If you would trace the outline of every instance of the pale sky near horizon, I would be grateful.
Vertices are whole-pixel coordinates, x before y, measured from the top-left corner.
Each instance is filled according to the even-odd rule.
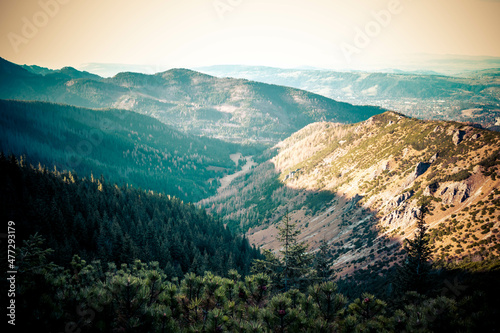
[[[0,5],[0,57],[19,64],[33,64],[53,68],[93,63],[149,64],[161,67],[195,67],[219,64],[240,64],[284,67],[307,66],[330,68],[354,67],[360,63],[417,53],[500,57],[500,0],[261,0],[148,0],[142,1],[120,0],[1,0]]]

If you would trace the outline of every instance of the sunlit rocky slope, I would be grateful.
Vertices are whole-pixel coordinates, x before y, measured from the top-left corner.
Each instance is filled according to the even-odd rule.
[[[332,245],[337,271],[344,272],[377,264],[386,268],[403,256],[399,246],[406,237],[412,237],[419,208],[424,203],[430,204],[431,212],[426,218],[434,250],[434,259],[452,260],[467,257],[478,259],[499,253],[500,178],[497,173],[500,162],[500,137],[498,133],[452,122],[415,120],[393,112],[387,112],[357,124],[346,125],[324,122],[312,124],[283,141],[267,152],[268,158],[249,173],[235,180],[223,193],[202,202],[210,211],[224,215],[229,223],[246,231],[254,243],[265,248],[278,249],[275,225],[289,209],[292,220],[301,228],[301,239],[307,241],[314,251],[322,240],[326,240]]]

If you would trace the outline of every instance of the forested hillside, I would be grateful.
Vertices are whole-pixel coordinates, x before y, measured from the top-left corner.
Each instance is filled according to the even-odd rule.
[[[245,237],[234,235],[220,222],[208,215],[202,210],[173,197],[152,193],[126,186],[119,186],[108,182],[102,178],[79,178],[76,173],[52,171],[44,167],[34,168],[12,156],[8,158],[0,154],[0,212],[3,221],[14,221],[19,245],[31,235],[38,233],[47,239],[47,245],[54,250],[51,260],[67,267],[75,253],[88,262],[99,260],[104,264],[108,262],[131,263],[137,260],[158,262],[159,268],[171,277],[181,277],[188,272],[202,274],[207,270],[223,275],[230,269],[236,269],[243,274],[249,273],[251,261],[260,256],[259,251],[252,248]]]
[[[235,164],[230,158],[230,154],[241,152],[245,154],[251,154],[260,150],[208,138],[201,138],[180,132],[152,118],[129,111],[112,109],[106,110],[94,110],[64,105],[40,102],[0,101],[0,149],[6,153],[24,154],[29,162],[55,166],[61,170],[72,170],[88,178],[92,172],[97,179],[102,173],[110,181],[120,184],[124,183],[166,194],[174,195],[185,201],[194,202],[216,193],[219,178],[236,170]]]

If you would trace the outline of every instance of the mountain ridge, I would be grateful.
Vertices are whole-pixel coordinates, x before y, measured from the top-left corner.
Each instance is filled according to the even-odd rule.
[[[288,69],[254,66],[224,65],[198,68],[202,72],[221,77],[245,78],[263,82],[293,87],[317,93],[333,99],[354,104],[362,104],[377,105],[384,108],[422,119],[468,121],[478,123],[487,128],[495,126],[500,113],[500,99],[499,95],[500,83],[498,76],[499,68],[483,69],[450,76],[432,73],[390,71],[386,72],[316,70]]]
[[[276,225],[288,209],[292,221],[298,224],[301,231],[300,239],[308,242],[313,252],[317,249],[321,240],[326,240],[335,250],[335,267],[341,276],[379,262],[385,269],[402,259],[400,249],[403,239],[412,236],[420,205],[426,203],[432,206],[431,214],[427,217],[434,253],[434,260],[457,260],[466,257],[487,257],[500,252],[497,233],[500,228],[500,180],[498,176],[500,134],[460,123],[440,121],[422,121],[393,112],[387,112],[357,124],[343,125],[325,122],[312,124],[283,141],[267,152],[267,158],[249,174],[234,181],[226,192],[200,202],[211,212],[225,216],[228,223],[241,222],[233,226],[246,232],[253,244],[277,251],[280,245],[275,241]],[[240,193],[241,198],[234,198],[234,193]]]
[[[0,59],[0,68],[9,68],[10,72],[0,71],[0,99],[38,100],[69,104],[89,108],[118,108],[131,110],[154,117],[165,123],[190,134],[219,138],[227,141],[275,143],[310,123],[321,120],[335,121],[348,123],[363,120],[384,110],[378,107],[364,106],[357,106],[335,101],[320,95],[301,90],[240,79],[221,79],[187,69],[173,69],[152,75],[128,72],[118,74],[110,78],[103,78],[68,68],[43,75],[35,74],[5,60]]]

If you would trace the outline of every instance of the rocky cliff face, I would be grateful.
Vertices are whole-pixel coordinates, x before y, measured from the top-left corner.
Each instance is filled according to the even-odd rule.
[[[361,123],[350,125],[319,123],[310,125],[276,146],[276,154],[267,162],[256,167],[251,174],[233,182],[232,187],[244,196],[239,198],[225,197],[212,198],[204,203],[212,210],[225,214],[241,222],[240,227],[248,230],[247,234],[256,245],[276,250],[279,246],[275,239],[277,224],[287,208],[291,212],[291,216],[301,229],[301,238],[309,243],[313,252],[324,238],[331,244],[335,252],[337,270],[341,274],[381,261],[388,265],[401,258],[401,242],[408,237],[412,237],[417,216],[423,202],[431,205],[431,213],[426,218],[434,248],[435,259],[444,258],[451,261],[466,256],[477,257],[499,252],[498,239],[500,203],[500,180],[498,176],[500,134],[457,123],[415,120],[390,111]]]

